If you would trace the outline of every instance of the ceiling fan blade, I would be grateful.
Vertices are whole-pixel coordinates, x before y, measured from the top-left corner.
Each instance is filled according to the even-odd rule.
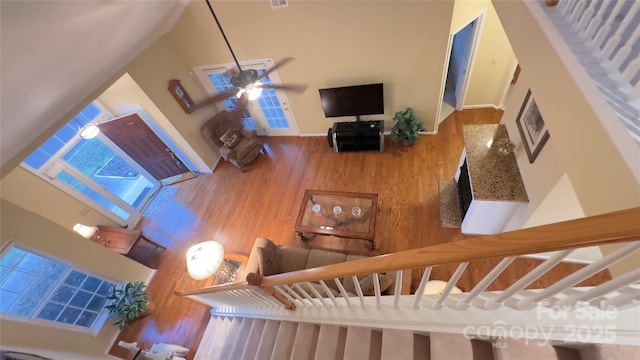
[[[269,85],[264,84],[260,85],[255,85],[255,87],[266,89],[270,88],[280,90],[284,90],[296,92],[304,92],[308,86],[308,85],[297,84],[279,85]]]
[[[266,77],[272,72],[278,68],[294,60],[295,59],[290,57],[286,57],[281,60],[280,61],[275,63],[274,66],[269,69],[268,69],[255,80],[257,81]]]
[[[235,88],[234,90],[230,90],[219,93],[199,103],[195,104],[194,109],[195,110],[199,109],[206,106],[211,105],[224,100],[235,95],[236,95],[237,91]]]

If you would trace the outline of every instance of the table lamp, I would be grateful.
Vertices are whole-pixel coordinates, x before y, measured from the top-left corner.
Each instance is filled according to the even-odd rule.
[[[87,239],[93,239],[99,232],[99,231],[98,227],[94,226],[89,226],[78,223],[73,227],[73,231],[77,232],[79,234],[83,237]]]
[[[205,279],[213,275],[223,262],[224,250],[221,244],[215,241],[209,241],[197,244],[189,248],[186,255],[188,273],[193,279],[200,280]]]

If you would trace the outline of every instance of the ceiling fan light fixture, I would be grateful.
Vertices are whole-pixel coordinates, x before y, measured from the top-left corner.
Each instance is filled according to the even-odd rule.
[[[100,130],[98,126],[90,123],[85,126],[80,130],[79,135],[81,138],[89,140],[94,138],[99,134]]]
[[[256,81],[256,82],[248,86],[249,87],[239,89],[238,93],[236,94],[237,98],[241,98],[244,93],[248,93],[248,100],[254,100],[260,97],[261,94],[263,90],[260,86],[264,84],[260,81]]]

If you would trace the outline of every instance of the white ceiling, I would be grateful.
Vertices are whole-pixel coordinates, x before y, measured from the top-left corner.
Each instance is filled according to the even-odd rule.
[[[73,1],[16,1],[0,0],[0,80],[1,84],[0,129],[0,156],[2,167],[31,142],[110,78],[153,42],[170,30],[190,0],[139,1],[97,1],[93,0]]]

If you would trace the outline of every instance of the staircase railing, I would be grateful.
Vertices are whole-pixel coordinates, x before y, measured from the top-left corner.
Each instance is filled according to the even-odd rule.
[[[574,315],[584,312],[583,305],[598,311],[615,307],[614,339],[605,339],[619,344],[634,345],[640,337],[640,326],[636,320],[640,313],[640,306],[637,301],[640,297],[640,267],[594,287],[574,287],[579,283],[640,249],[640,207],[607,214],[515,231],[356,260],[327,266],[264,277],[250,275],[247,282],[203,288],[184,292],[199,301],[212,306],[212,313],[281,319],[295,316],[297,321],[312,321],[320,323],[352,324],[364,321],[381,326],[428,331],[455,332],[461,333],[471,326],[496,326],[495,319],[510,319],[509,327],[524,327],[533,322],[541,327],[539,334],[553,333],[550,338],[560,341],[571,335],[567,323],[594,329],[604,325],[596,319],[586,318],[577,323]],[[527,289],[527,287],[565,259],[575,248],[610,244],[621,243],[620,247],[601,259],[578,270],[545,289]],[[484,291],[518,256],[549,251],[558,252],[502,291]],[[455,286],[471,261],[497,258],[501,261],[468,292],[459,292]],[[433,268],[446,264],[457,264],[457,269],[438,294],[425,293]],[[424,274],[414,294],[403,294],[401,290],[404,274],[401,270],[421,268]],[[393,295],[383,295],[381,288],[381,276],[395,271]],[[372,296],[366,296],[362,282],[358,276],[371,275],[373,287]],[[559,309],[570,309],[571,316],[554,314]],[[353,282],[353,293],[346,291],[347,280]],[[558,315],[565,321],[558,325]]]
[[[561,0],[556,7],[544,7],[545,12],[576,56],[594,80],[630,133],[637,143],[640,143],[640,2],[619,0],[604,1],[592,0]]]

